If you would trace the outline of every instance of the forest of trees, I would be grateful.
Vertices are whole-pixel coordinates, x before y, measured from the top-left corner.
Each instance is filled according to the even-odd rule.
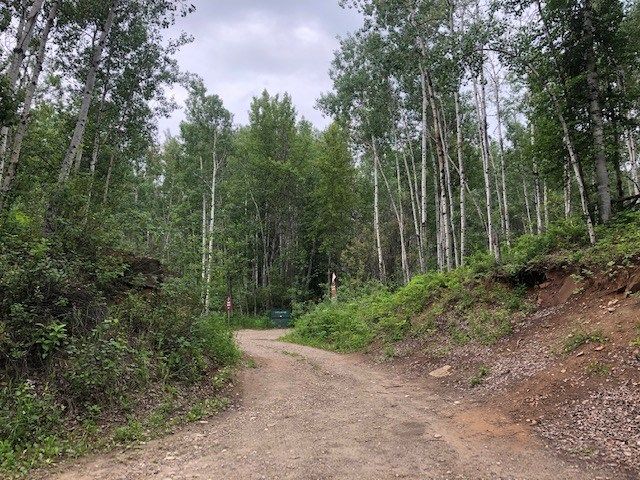
[[[185,34],[169,39],[169,29],[195,9],[187,0],[6,0],[0,3],[0,472],[23,472],[68,453],[75,455],[102,442],[148,438],[135,418],[109,436],[97,426],[127,418],[139,408],[163,407],[157,426],[169,425],[168,410],[179,416],[204,380],[219,386],[240,355],[223,312],[226,297],[233,296],[235,320],[262,321],[268,308],[290,307],[301,313],[326,296],[334,272],[345,295],[371,290],[376,313],[402,311],[408,296],[388,294],[411,280],[420,299],[441,292],[426,272],[473,271],[472,265],[501,266],[521,241],[532,246],[548,232],[569,232],[565,244],[594,243],[618,212],[640,202],[638,151],[640,84],[640,4],[617,0],[460,0],[342,0],[343,7],[359,9],[363,27],[341,39],[329,71],[334,87],[316,100],[329,125],[321,131],[299,115],[288,93],[265,91],[251,100],[247,125],[238,125],[220,97],[197,74],[180,71],[175,54],[192,39]],[[355,309],[348,307],[339,318],[329,308],[305,323],[320,338],[336,332],[341,342],[353,337]],[[178,133],[158,132],[158,119],[180,108],[185,114]],[[189,93],[185,105],[177,105],[169,93],[182,86]],[[354,332],[366,341],[371,329]],[[203,406],[190,419],[202,417]]]
[[[519,235],[543,233],[552,222],[576,218],[595,242],[595,224],[606,222],[639,192],[637,149],[638,67],[640,12],[636,2],[578,0],[551,2],[532,0],[497,0],[491,3],[411,0],[343,0],[344,8],[359,8],[365,20],[361,29],[343,38],[330,70],[334,88],[318,100],[318,107],[334,122],[322,132],[299,116],[289,95],[264,93],[251,101],[248,125],[237,126],[219,96],[208,92],[201,78],[180,72],[172,54],[190,39],[186,35],[168,42],[162,31],[193,9],[188,3],[165,0],[13,0],[0,6],[1,68],[0,210],[4,219],[25,215],[39,219],[45,233],[61,221],[108,232],[115,248],[156,257],[200,293],[203,311],[219,310],[230,293],[239,311],[258,313],[268,308],[321,298],[332,271],[344,282],[376,280],[394,285],[408,282],[414,275],[432,269],[446,270],[463,265],[470,256],[489,254],[497,258]],[[176,107],[165,91],[178,82],[190,91],[179,135],[160,142],[155,119]]]

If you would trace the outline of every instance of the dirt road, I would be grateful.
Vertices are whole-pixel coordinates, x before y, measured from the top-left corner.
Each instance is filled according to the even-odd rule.
[[[242,331],[237,338],[245,352],[255,360],[257,368],[248,368],[240,374],[241,402],[227,412],[203,424],[194,424],[169,437],[149,443],[135,450],[88,458],[49,475],[49,479],[64,480],[207,479],[509,479],[578,479],[613,478],[601,472],[579,468],[556,458],[522,426],[514,425],[492,410],[475,408],[465,402],[432,393],[422,384],[402,378],[357,356],[341,355],[277,341],[283,331]]]

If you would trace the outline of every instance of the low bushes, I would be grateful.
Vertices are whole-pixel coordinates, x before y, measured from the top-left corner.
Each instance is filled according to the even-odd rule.
[[[619,214],[607,225],[598,226],[596,230],[597,241],[595,245],[590,245],[584,223],[581,219],[572,218],[565,221],[552,224],[546,232],[540,235],[524,235],[518,238],[511,247],[504,252],[501,268],[511,275],[523,269],[537,265],[548,267],[557,264],[569,264],[596,267],[602,267],[611,262],[621,262],[640,255],[640,212],[630,211]]]
[[[378,338],[385,343],[402,340],[405,336],[432,334],[438,331],[451,336],[454,341],[461,343],[472,341],[490,343],[510,332],[512,313],[524,308],[523,291],[514,290],[504,285],[493,285],[488,289],[470,267],[447,273],[435,272],[417,276],[407,285],[394,292],[379,290],[345,302],[324,302],[296,321],[294,332],[288,336],[287,340],[340,351],[354,351],[362,349]]]
[[[59,226],[45,236],[43,227],[25,215],[13,213],[0,228],[0,473],[25,471],[73,449],[73,438],[87,436],[79,431],[86,427],[95,434],[95,422],[129,414],[150,401],[146,396],[151,391],[179,391],[204,380],[237,361],[240,355],[229,327],[221,316],[201,317],[197,290],[188,279],[167,279],[163,282],[135,269],[133,257],[112,252],[109,239],[100,236],[100,229]]]
[[[530,308],[525,300],[527,272],[548,269],[559,265],[592,266],[606,268],[635,261],[640,255],[640,212],[629,212],[619,215],[610,223],[597,229],[598,242],[591,246],[582,219],[570,219],[553,225],[542,235],[524,235],[518,238],[510,248],[503,251],[501,263],[487,253],[479,253],[467,259],[466,266],[447,273],[432,272],[414,277],[409,284],[392,292],[377,283],[365,284],[349,283],[341,288],[338,301],[334,303],[326,301],[313,308],[307,308],[296,322],[295,329],[287,338],[292,341],[340,351],[353,351],[362,349],[376,340],[386,343],[400,340],[408,335],[421,336],[439,334],[458,344],[473,342],[489,344],[510,333],[514,315]]]

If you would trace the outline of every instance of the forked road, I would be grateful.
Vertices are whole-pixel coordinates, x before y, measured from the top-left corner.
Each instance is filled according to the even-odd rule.
[[[342,355],[280,342],[281,331],[243,331],[238,334],[239,345],[256,361],[256,368],[247,368],[240,374],[241,404],[206,423],[192,425],[168,437],[152,442],[132,451],[92,457],[50,474],[48,478],[61,480],[208,479],[526,479],[584,479],[607,478],[606,474],[580,469],[555,457],[524,428],[512,424],[489,410],[469,410],[465,404],[431,393],[420,384],[403,379],[356,356]]]

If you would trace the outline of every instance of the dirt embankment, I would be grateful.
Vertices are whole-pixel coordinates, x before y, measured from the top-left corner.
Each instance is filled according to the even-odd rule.
[[[469,419],[482,417],[487,410],[495,411],[495,405],[506,416],[518,424],[528,426],[540,436],[550,449],[554,449],[569,460],[608,466],[616,471],[619,478],[640,478],[640,297],[640,268],[619,267],[606,273],[594,273],[587,271],[557,270],[546,275],[545,280],[530,292],[530,301],[536,306],[535,311],[515,324],[513,333],[492,346],[469,345],[447,349],[433,349],[434,339],[412,340],[398,347],[399,357],[388,362],[390,368],[427,379],[429,386],[437,391],[455,392],[476,406],[476,410],[465,412],[464,416]],[[444,377],[432,378],[429,372],[447,365],[452,367]]]

